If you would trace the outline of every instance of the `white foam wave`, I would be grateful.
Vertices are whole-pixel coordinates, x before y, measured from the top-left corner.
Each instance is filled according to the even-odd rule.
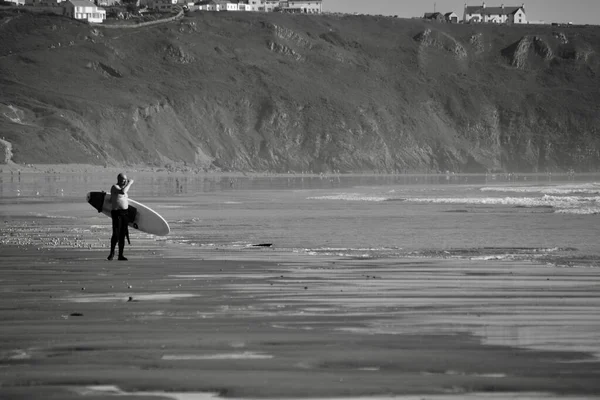
[[[357,193],[340,193],[340,194],[321,196],[308,197],[307,199],[312,200],[335,200],[352,201],[356,201],[379,202],[386,201],[390,198],[380,196],[376,196],[368,195]]]
[[[582,207],[584,208],[572,209],[562,209],[556,210],[557,213],[568,214],[589,215],[595,215],[600,214],[600,207]]]
[[[551,186],[500,186],[484,187],[479,190],[483,192],[503,192],[526,193],[537,193],[553,195],[584,194],[600,194],[600,186],[595,183],[587,183],[585,184],[575,184]]]
[[[458,204],[481,205],[499,205],[529,207],[550,207],[562,210],[579,210],[592,207],[600,203],[600,196],[591,197],[571,196],[557,196],[545,195],[541,197],[491,197],[445,198],[406,198],[405,201],[421,203],[444,204]]]
[[[32,215],[40,218],[57,219],[77,219],[77,217],[71,216],[54,215],[31,212],[29,213]]]

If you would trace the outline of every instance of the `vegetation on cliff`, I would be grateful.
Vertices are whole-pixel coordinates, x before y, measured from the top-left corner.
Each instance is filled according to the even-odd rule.
[[[254,171],[426,172],[451,170],[456,172],[576,170],[588,171],[600,168],[600,27],[505,26],[434,24],[422,21],[370,16],[290,15],[275,13],[192,13],[179,21],[133,30],[106,29],[59,17],[4,11],[0,18],[0,145],[10,144],[12,160],[18,163],[92,163],[102,165],[141,164],[158,166],[183,164],[191,168]]]

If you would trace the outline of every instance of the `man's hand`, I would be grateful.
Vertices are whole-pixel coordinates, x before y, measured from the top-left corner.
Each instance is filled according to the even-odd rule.
[[[128,191],[130,186],[133,184],[134,180],[133,179],[130,179],[126,180],[122,189],[122,190],[125,195]]]

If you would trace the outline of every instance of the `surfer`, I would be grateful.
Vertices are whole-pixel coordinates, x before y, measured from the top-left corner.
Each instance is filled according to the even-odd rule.
[[[124,173],[120,173],[117,178],[117,183],[111,187],[111,198],[112,208],[111,213],[113,230],[111,240],[111,250],[107,260],[113,260],[116,245],[118,242],[119,248],[118,260],[128,260],[123,254],[125,243],[125,239],[128,229],[128,210],[129,206],[127,193],[134,181],[133,179],[128,180],[126,175]]]

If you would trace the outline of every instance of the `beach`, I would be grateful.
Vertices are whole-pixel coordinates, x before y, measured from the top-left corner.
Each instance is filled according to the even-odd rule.
[[[553,398],[578,399],[599,398],[600,390],[600,270],[594,210],[599,190],[590,176],[574,182],[531,177],[517,182],[488,177],[284,177],[131,175],[136,181],[129,195],[160,212],[171,225],[171,234],[161,238],[132,230],[127,262],[107,261],[111,221],[84,202],[87,190],[107,190],[115,177],[110,173],[92,178],[86,173],[42,172],[2,173],[0,256],[0,397],[10,399],[99,399],[104,398],[233,399],[370,399]]]

